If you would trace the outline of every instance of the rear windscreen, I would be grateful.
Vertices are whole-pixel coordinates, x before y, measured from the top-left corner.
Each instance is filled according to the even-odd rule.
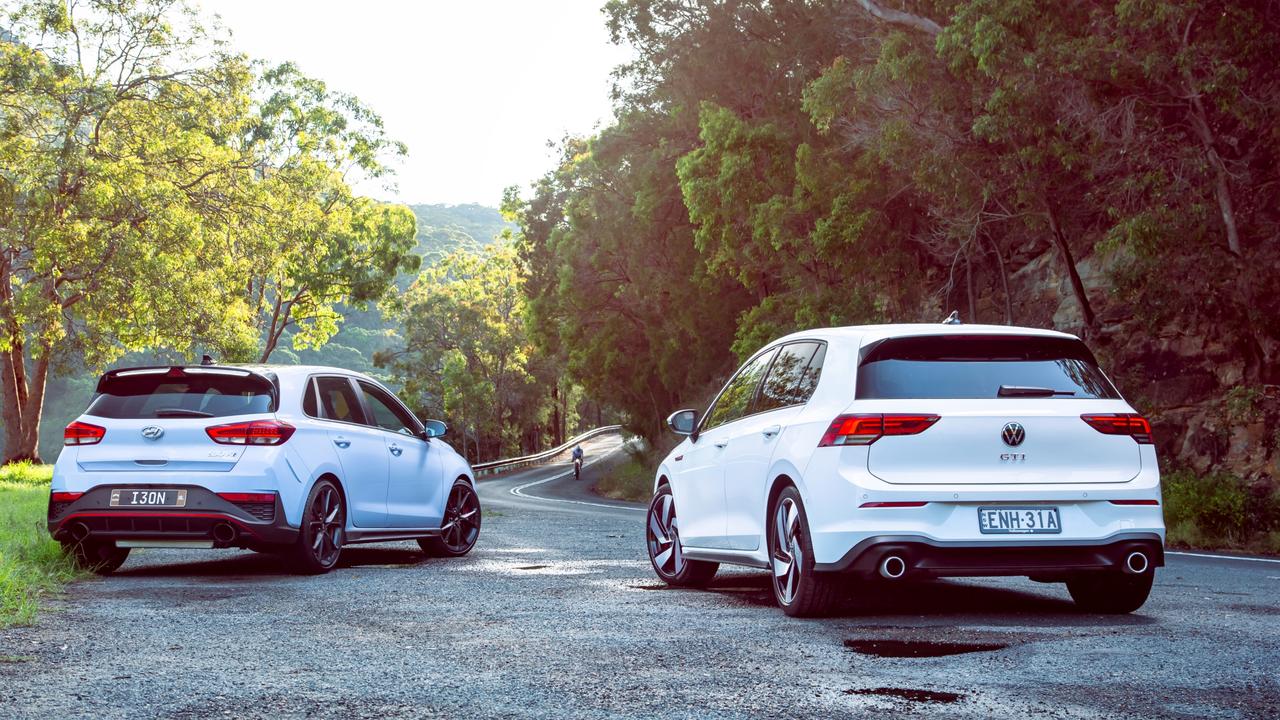
[[[219,373],[206,373],[175,376],[169,373],[130,375],[104,378],[99,387],[99,392],[85,413],[96,417],[141,419],[146,418],[217,417],[273,412],[274,386],[262,376]]]
[[[1093,355],[1080,340],[1056,337],[948,335],[898,338],[881,341],[867,349],[858,370],[856,393],[857,399],[967,399],[1033,397],[1067,399],[1117,399],[1120,395],[1099,369]]]

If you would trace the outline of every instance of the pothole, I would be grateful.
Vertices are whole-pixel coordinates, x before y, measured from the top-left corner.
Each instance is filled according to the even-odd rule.
[[[892,658],[931,658],[979,652],[989,652],[1008,648],[1008,643],[986,642],[946,642],[919,640],[863,639],[850,639],[844,641],[845,647],[860,654]]]
[[[550,567],[549,565],[530,565],[526,566],[519,566],[514,569],[527,571],[543,569]]]
[[[843,692],[848,695],[857,695],[891,697],[906,700],[912,702],[948,704],[957,702],[965,698],[964,694],[942,691],[934,691],[918,689],[881,687],[866,689],[848,689]]]

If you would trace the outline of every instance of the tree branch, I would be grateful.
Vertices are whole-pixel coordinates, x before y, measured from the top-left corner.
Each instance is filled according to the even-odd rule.
[[[902,25],[935,36],[939,35],[942,31],[942,27],[931,19],[896,10],[883,8],[871,0],[858,0],[859,4],[871,15],[887,23]]]

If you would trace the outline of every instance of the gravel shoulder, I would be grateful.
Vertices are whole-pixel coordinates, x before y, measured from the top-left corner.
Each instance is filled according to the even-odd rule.
[[[485,515],[479,546],[462,560],[427,560],[411,542],[352,547],[336,572],[320,577],[293,577],[275,557],[228,551],[142,551],[114,577],[76,582],[36,627],[0,630],[0,718],[407,717],[867,717],[880,714],[968,718],[1003,716],[1106,718],[1145,717],[1273,718],[1280,715],[1280,565],[1172,556],[1146,608],[1129,617],[1078,614],[1061,586],[1012,579],[937,582],[892,589],[868,587],[836,617],[818,621],[791,621],[771,606],[765,573],[725,569],[708,591],[667,590],[655,579],[643,552],[643,512],[633,505],[601,500],[588,492],[596,465],[576,484],[560,462],[481,483]],[[618,445],[607,437],[586,448],[589,462]]]

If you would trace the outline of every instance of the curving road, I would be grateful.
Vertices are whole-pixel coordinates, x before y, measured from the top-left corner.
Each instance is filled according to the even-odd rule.
[[[564,462],[481,483],[486,516],[479,547],[461,560],[427,560],[409,543],[348,548],[341,569],[322,577],[291,577],[273,557],[223,551],[142,551],[112,578],[77,583],[37,627],[0,631],[0,718],[411,717],[871,717],[875,716],[1128,718],[1276,718],[1280,710],[1280,563],[1176,556],[1159,576],[1152,601],[1135,616],[1105,617],[1077,613],[1062,588],[1015,580],[947,581],[891,589],[869,588],[837,617],[819,621],[790,620],[772,607],[765,574],[757,571],[724,570],[709,591],[666,590],[656,581],[643,553],[643,513],[634,506],[601,500],[587,490],[621,442],[615,437],[589,442],[586,479],[575,484]]]

